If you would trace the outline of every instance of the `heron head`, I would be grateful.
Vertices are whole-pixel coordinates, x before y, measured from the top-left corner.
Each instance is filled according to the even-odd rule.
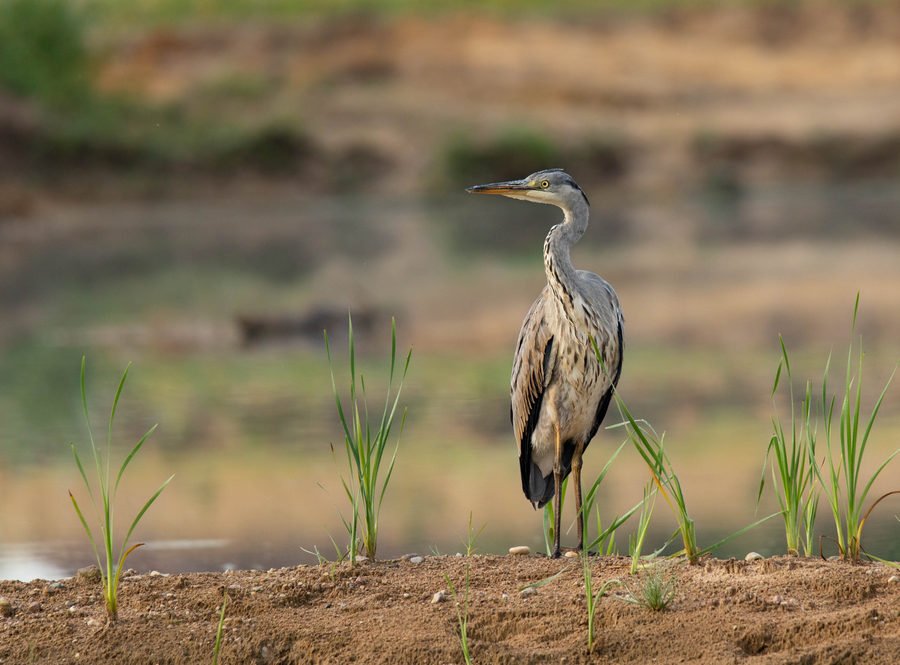
[[[571,176],[561,169],[548,169],[533,173],[524,179],[471,186],[465,190],[470,193],[503,195],[507,197],[540,203],[555,205],[559,207],[571,209],[578,203],[589,203],[587,197]]]

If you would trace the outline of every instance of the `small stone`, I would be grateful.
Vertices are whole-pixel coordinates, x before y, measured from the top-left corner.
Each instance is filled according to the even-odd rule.
[[[89,618],[86,622],[87,626],[91,627],[95,627],[100,625],[100,624],[97,620],[93,618]]]
[[[888,583],[896,583],[900,582],[900,576],[894,575],[890,577],[887,579]]]
[[[402,560],[408,560],[412,558],[420,556],[416,553],[406,553],[408,554],[404,554],[400,557],[401,559]]]
[[[431,599],[431,604],[435,604],[443,602],[447,599],[447,594],[445,590],[440,590],[433,595]]]
[[[0,597],[0,617],[12,617],[15,613],[15,609],[12,605],[8,599]]]
[[[74,605],[69,606],[68,611],[73,614],[77,612],[79,610],[78,609],[77,605],[72,604]]]
[[[529,555],[531,551],[529,547],[525,545],[516,546],[509,548],[509,555]]]
[[[101,572],[98,566],[94,565],[90,565],[79,569],[76,572],[76,578],[79,580],[91,583],[97,583],[101,581]]]
[[[781,605],[783,601],[784,600],[782,596],[778,594],[775,595],[768,599],[768,603],[776,605]]]
[[[509,596],[507,592],[506,594],[505,592],[501,594],[501,599],[505,601],[507,601],[509,600]]]
[[[749,552],[745,557],[745,561],[755,561],[763,559],[764,557],[760,554],[756,552]]]
[[[424,561],[424,557],[420,556],[414,556],[409,558],[409,562],[413,564],[420,564]]]
[[[564,552],[563,556],[566,558],[576,558],[580,556],[579,552],[578,552],[574,550],[568,550]]]
[[[520,597],[526,598],[537,594],[537,590],[533,587],[530,586],[525,588],[520,591]]]
[[[167,577],[170,575],[162,573],[156,570],[152,570],[149,574],[150,577]]]
[[[355,557],[355,562],[360,563],[369,561],[368,557],[358,554]]]
[[[735,587],[733,586],[727,586],[724,591],[725,595],[730,597],[735,595],[737,591]]]
[[[410,594],[405,592],[405,593],[402,594],[402,598],[407,599],[410,597]]]
[[[42,604],[38,601],[33,601],[26,608],[29,613],[36,613],[42,611]]]

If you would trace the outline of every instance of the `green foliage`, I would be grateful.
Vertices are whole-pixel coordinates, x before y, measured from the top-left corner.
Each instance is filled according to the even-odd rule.
[[[637,571],[640,563],[643,546],[650,523],[654,507],[657,491],[652,480],[644,487],[643,496],[637,531],[629,535],[629,555],[632,560],[630,572],[633,576]],[[656,555],[649,555],[652,558]]]
[[[448,575],[444,575],[446,583],[454,601],[456,609],[459,641],[464,660],[467,665],[471,665],[472,661],[468,638],[469,604],[470,582],[470,565],[467,561],[465,568],[464,589],[463,598],[461,604],[456,588]]]
[[[120,0],[80,0],[100,19],[119,24],[139,24],[180,23],[227,19],[235,20],[240,19],[281,18],[343,14],[365,12],[376,16],[412,12],[423,14],[480,10],[518,18],[523,15],[572,17],[595,16],[604,12],[623,13],[651,13],[665,11],[676,7],[708,7],[722,0],[559,0],[551,4],[543,0],[428,0],[319,0],[181,0],[158,0],[138,2],[124,2]],[[792,6],[797,0],[738,0],[743,5]]]
[[[392,393],[397,365],[396,340],[396,324],[392,319],[391,348],[386,395],[382,413],[376,420],[370,419],[367,399],[365,379],[362,375],[357,376],[355,347],[352,318],[348,318],[349,371],[350,375],[349,399],[345,408],[338,390],[327,332],[325,336],[326,351],[330,368],[332,387],[339,418],[343,430],[349,477],[340,479],[351,506],[350,518],[342,518],[349,537],[348,552],[351,565],[354,563],[360,531],[360,517],[362,517],[362,543],[367,557],[374,559],[377,550],[378,518],[382,502],[394,468],[399,441],[395,446],[389,462],[385,457],[412,351],[407,354],[393,399]],[[406,412],[404,409],[400,424],[401,433],[405,422]],[[388,461],[385,471],[382,467],[383,461]]]
[[[444,151],[444,173],[452,183],[473,183],[513,179],[543,168],[558,161],[559,155],[553,144],[545,135],[524,127],[510,127],[493,137],[480,141],[473,141],[468,134],[456,136],[449,141]]]
[[[854,338],[859,305],[859,294],[857,294],[851,324],[851,340],[848,346],[846,370],[841,395],[837,437],[839,450],[835,453],[833,445],[835,404],[838,396],[829,393],[828,382],[831,356],[827,360],[822,385],[823,415],[827,446],[826,462],[820,463],[814,459],[813,467],[817,477],[824,488],[834,521],[838,545],[842,558],[858,562],[862,553],[861,538],[866,521],[873,507],[892,492],[879,497],[864,514],[863,507],[873,484],[890,461],[900,452],[900,447],[889,455],[867,479],[860,474],[870,435],[884,398],[896,371],[896,366],[866,419],[861,416],[863,372],[863,355],[861,338],[854,368]]]
[[[713,551],[730,540],[741,535],[778,514],[774,513],[734,532],[709,547],[702,549],[698,546],[693,519],[689,515],[680,481],[665,451],[664,442],[664,433],[661,437],[646,421],[637,422],[615,389],[613,395],[627,430],[629,439],[646,464],[651,474],[652,481],[675,515],[684,548],[675,555],[684,554],[692,565],[698,563],[701,556]],[[590,343],[599,362],[603,364],[603,357],[594,339],[590,338]],[[643,504],[643,500],[624,515],[625,520]]]
[[[112,432],[116,412],[130,366],[126,367],[117,388],[108,421],[106,454],[105,459],[95,443],[88,410],[85,383],[86,360],[83,356],[81,367],[81,394],[83,411],[88,431],[92,456],[95,465],[97,487],[92,489],[75,444],[70,444],[78,470],[100,523],[99,531],[106,561],[101,558],[94,532],[89,525],[73,493],[69,491],[70,499],[90,542],[100,569],[103,594],[109,619],[114,622],[117,618],[119,582],[127,557],[144,543],[139,543],[129,546],[130,537],[142,517],[174,477],[170,476],[144,504],[133,520],[116,553],[114,546],[114,506],[116,494],[126,468],[155,430],[157,425],[152,426],[137,442],[122,462],[113,483],[111,474]]]
[[[483,525],[476,531],[473,526],[473,513],[470,511],[467,528],[467,535],[464,543],[467,557],[471,557],[476,551],[476,543],[477,539],[483,531],[486,525]]]
[[[812,394],[811,383],[807,381],[799,419],[796,414],[791,366],[784,340],[780,337],[782,355],[777,369],[772,391],[773,405],[782,375],[786,378],[790,403],[790,426],[787,434],[775,410],[773,421],[774,433],[770,440],[763,466],[757,499],[758,503],[764,489],[766,469],[771,457],[771,475],[784,522],[788,554],[799,555],[802,544],[803,554],[809,557],[813,552],[813,531],[819,498],[819,493],[815,475],[816,453],[816,428],[811,417]]]
[[[89,60],[85,42],[85,23],[68,0],[2,0],[0,4],[0,86],[20,96],[37,98],[41,102],[58,107],[82,103],[88,94]]]
[[[552,500],[544,506],[542,526],[546,553],[548,557],[553,555],[553,548],[555,541],[555,535],[557,527],[555,523],[555,515]],[[568,476],[562,483],[560,493],[560,514],[562,515],[564,507],[568,483]]]
[[[215,638],[213,654],[213,665],[218,665],[224,629],[224,624],[227,606],[229,602],[229,597],[226,591],[223,595],[223,599]]]
[[[674,575],[664,573],[661,566],[657,565],[643,576],[637,584],[626,585],[626,594],[621,598],[626,602],[640,606],[653,611],[662,611],[667,609],[675,597],[677,590],[677,581]]]
[[[588,653],[592,653],[595,645],[595,625],[596,613],[600,599],[606,594],[610,587],[620,584],[620,581],[615,579],[606,581],[594,593],[593,586],[592,573],[590,563],[590,558],[586,550],[582,552],[581,560],[585,592],[587,623],[587,639]]]
[[[587,636],[588,652],[592,654],[595,644],[595,618],[599,601],[611,586],[618,584],[618,580],[608,580],[594,593],[590,561],[590,551],[595,548],[599,549],[600,554],[610,555],[616,552],[615,535],[617,531],[644,502],[639,503],[622,515],[614,517],[604,529],[598,508],[595,512],[597,494],[611,466],[627,442],[623,442],[609,458],[583,499],[581,513],[576,517],[582,521],[582,531],[581,556],[585,595],[587,622]],[[588,536],[591,513],[596,513],[597,535],[592,541]]]
[[[669,505],[675,515],[684,547],[682,552],[692,564],[697,564],[702,553],[697,544],[694,523],[688,512],[685,499],[679,479],[664,449],[664,435],[660,436],[647,424],[637,422],[619,395],[615,392],[614,396],[619,409],[627,423],[629,438],[649,469],[657,489]]]
[[[599,509],[595,510],[597,494],[611,466],[627,442],[623,442],[610,457],[586,494],[583,499],[582,510],[578,518],[582,520],[582,551],[586,553],[597,548],[601,554],[610,555],[616,553],[615,536],[617,531],[641,506],[643,502],[640,502],[621,515],[613,518],[604,529],[599,513]],[[596,512],[597,534],[592,541],[589,536],[589,523],[591,514]]]

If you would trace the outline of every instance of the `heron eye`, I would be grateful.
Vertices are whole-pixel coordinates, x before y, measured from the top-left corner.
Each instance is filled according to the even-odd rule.
[[[541,188],[546,189],[549,187],[549,181],[545,180],[540,183]]]

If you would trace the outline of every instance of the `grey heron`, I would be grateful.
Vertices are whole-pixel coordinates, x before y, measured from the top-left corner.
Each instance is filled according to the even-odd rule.
[[[555,535],[553,557],[560,557],[561,485],[570,472],[574,474],[579,547],[582,542],[582,456],[604,419],[621,372],[623,352],[623,316],[617,295],[610,284],[594,273],[573,268],[570,251],[588,228],[589,200],[570,175],[560,169],[538,171],[520,180],[479,185],[467,188],[469,193],[490,194],[557,206],[563,211],[563,221],[552,227],[544,242],[543,253],[547,284],[526,314],[518,339],[511,375],[511,418],[519,452],[522,489],[537,510],[554,498]],[[589,340],[594,339],[603,359],[599,362]]]

